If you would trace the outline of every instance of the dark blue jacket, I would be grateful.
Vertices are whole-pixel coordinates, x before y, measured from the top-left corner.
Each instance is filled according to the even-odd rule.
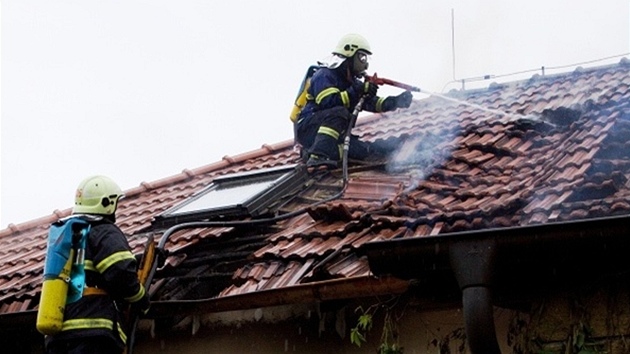
[[[308,91],[307,99],[307,103],[300,115],[299,120],[306,118],[316,112],[323,110],[340,106],[347,108],[349,112],[353,111],[361,96],[362,92],[354,87],[360,87],[361,80],[351,77],[347,74],[347,67],[343,65],[338,68],[334,69],[323,67],[319,69],[313,74]],[[383,112],[382,104],[385,98],[376,96],[363,103],[362,110],[373,112]]]

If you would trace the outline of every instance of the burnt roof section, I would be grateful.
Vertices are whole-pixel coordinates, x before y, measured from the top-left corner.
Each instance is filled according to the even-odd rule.
[[[367,242],[497,228],[505,228],[626,214],[630,213],[630,103],[630,64],[624,58],[619,64],[575,71],[552,76],[536,76],[528,80],[492,86],[488,89],[448,93],[449,97],[470,103],[477,107],[433,97],[414,101],[410,109],[360,118],[354,132],[369,141],[383,140],[399,148],[386,164],[351,165],[348,186],[341,198],[309,209],[304,213],[277,223],[245,227],[220,227],[176,232],[165,245],[171,254],[152,287],[156,300],[189,299],[230,296],[327,280],[370,276],[369,264],[359,249]],[[155,217],[206,187],[218,176],[297,163],[300,157],[290,141],[286,141],[214,163],[126,191],[118,212],[118,223],[128,236],[135,250],[139,252],[147,236],[159,238],[165,230],[150,227]],[[68,208],[50,216],[0,230],[0,315],[31,310],[37,307],[49,223],[70,213]],[[295,211],[337,193],[342,186],[339,172],[309,182],[300,193],[282,205],[282,212]]]

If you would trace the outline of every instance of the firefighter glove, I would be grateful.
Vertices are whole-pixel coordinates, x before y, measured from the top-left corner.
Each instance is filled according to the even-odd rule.
[[[399,108],[408,108],[410,105],[412,101],[413,96],[411,92],[409,91],[405,91],[399,95],[395,97],[396,101],[396,106]]]
[[[377,95],[378,87],[377,85],[367,81],[363,82],[358,81],[351,87],[354,92],[359,94],[359,96],[364,96],[369,99]]]
[[[406,91],[401,94],[397,96],[389,96],[383,101],[382,106],[382,111],[384,112],[388,111],[392,111],[398,108],[408,108],[410,105],[413,97],[410,91]]]
[[[363,85],[363,91],[364,95],[368,98],[371,98],[376,96],[378,90],[378,86],[376,84],[366,81]]]

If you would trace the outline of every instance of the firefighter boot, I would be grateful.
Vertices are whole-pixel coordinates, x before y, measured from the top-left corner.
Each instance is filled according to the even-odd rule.
[[[307,162],[307,170],[310,172],[314,172],[320,170],[324,170],[333,169],[338,167],[338,159],[339,153],[337,140],[338,140],[339,133],[330,128],[324,127],[320,127],[310,152],[309,158]]]

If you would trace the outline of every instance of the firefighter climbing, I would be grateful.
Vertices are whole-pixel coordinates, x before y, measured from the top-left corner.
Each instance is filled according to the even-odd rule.
[[[136,270],[136,260],[123,233],[115,224],[115,214],[122,192],[116,183],[104,176],[93,176],[82,181],[76,192],[73,214],[69,219],[61,221],[51,227],[45,270],[45,277],[38,315],[37,329],[46,335],[46,352],[51,354],[64,353],[123,353],[127,337],[121,304],[129,303],[134,313],[146,313],[149,308],[149,301],[144,287],[138,280]],[[76,225],[69,228],[64,237],[59,236],[59,230],[64,230],[64,225]]]
[[[372,112],[383,112],[410,107],[412,95],[409,89],[397,96],[381,97],[377,96],[379,82],[373,82],[369,80],[362,80],[369,65],[369,60],[372,50],[366,39],[358,34],[349,34],[342,37],[332,52],[331,56],[316,69],[312,71],[312,76],[307,75],[302,86],[302,90],[299,94],[291,117],[295,125],[295,139],[306,152],[305,157],[308,171],[336,168],[341,158],[344,135],[353,127],[349,126],[353,120],[353,110],[363,96],[362,109]],[[368,144],[352,134],[349,150],[349,158],[363,160],[371,156],[386,154],[392,148],[384,145]]]

